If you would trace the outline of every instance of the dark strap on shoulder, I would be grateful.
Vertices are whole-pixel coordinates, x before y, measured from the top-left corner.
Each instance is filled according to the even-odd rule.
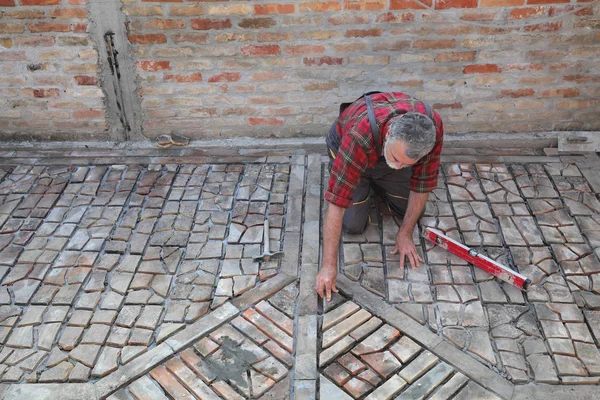
[[[370,95],[366,95],[365,98],[370,126],[372,131],[377,152],[378,158],[381,154],[380,133],[373,108],[372,101]]]
[[[435,125],[435,121],[433,121],[433,117],[431,108],[427,103],[423,103],[425,107],[426,111],[426,115],[434,122]]]

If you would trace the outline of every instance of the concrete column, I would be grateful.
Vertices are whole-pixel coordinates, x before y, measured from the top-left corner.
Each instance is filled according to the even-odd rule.
[[[103,1],[88,1],[88,6],[90,26],[90,36],[95,40],[99,54],[100,74],[99,78],[100,84],[106,96],[105,100],[111,140],[118,141],[133,141],[146,139],[142,133],[142,116],[141,99],[137,93],[138,87],[136,80],[136,73],[135,64],[127,34],[125,16],[121,10],[122,4],[121,0],[105,0]]]

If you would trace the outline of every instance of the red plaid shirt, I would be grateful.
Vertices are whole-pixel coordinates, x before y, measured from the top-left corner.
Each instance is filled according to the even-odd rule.
[[[374,167],[378,161],[378,156],[367,113],[367,106],[363,97],[352,104],[340,115],[336,123],[336,130],[341,139],[341,143],[332,167],[327,191],[325,195],[325,200],[340,207],[347,208],[352,205],[352,195],[365,169]],[[434,190],[437,186],[443,138],[443,125],[440,115],[432,110],[433,119],[436,127],[436,142],[431,152],[422,158],[412,166],[412,175],[410,181],[410,190],[419,193],[425,193]],[[387,132],[387,125],[391,118],[409,112],[418,112],[426,114],[424,103],[403,93],[380,93],[371,95],[375,115],[380,131],[381,148],[383,149],[384,137]]]

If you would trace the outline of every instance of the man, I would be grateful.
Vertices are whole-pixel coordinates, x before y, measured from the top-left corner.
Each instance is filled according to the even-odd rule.
[[[400,254],[400,268],[404,268],[404,259],[407,258],[414,269],[423,261],[417,252],[412,236],[416,223],[424,211],[429,192],[436,188],[443,140],[443,125],[440,116],[426,104],[403,93],[388,93],[372,92],[361,97],[353,103],[340,105],[340,116],[330,130],[327,141],[331,172],[325,199],[329,204],[325,217],[323,231],[323,255],[321,268],[317,276],[315,288],[320,296],[330,301],[332,292],[338,292],[336,286],[338,249],[342,228],[345,232],[355,234],[364,231],[368,221],[369,199],[371,189],[383,199],[392,213],[403,220],[395,240],[395,246],[391,254]]]

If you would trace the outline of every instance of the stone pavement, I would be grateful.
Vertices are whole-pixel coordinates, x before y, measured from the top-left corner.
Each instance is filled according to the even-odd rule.
[[[399,269],[399,258],[391,254],[398,221],[380,204],[373,200],[369,227],[362,235],[344,235],[340,248],[339,292],[329,304],[319,300],[313,288],[320,255],[323,186],[329,176],[325,157],[300,153],[293,155],[180,159],[140,165],[123,156],[121,165],[104,165],[100,157],[92,166],[62,166],[40,161],[31,165],[6,160],[0,168],[0,390],[4,398],[215,399],[326,399],[505,399],[555,395],[593,398],[600,380],[600,194],[598,157],[551,157],[531,156],[445,157],[437,189],[433,192],[413,237],[425,261],[418,269]],[[523,293],[424,241],[421,230],[429,225],[532,278],[532,286]],[[264,218],[269,219],[270,248],[285,251],[283,259],[255,263],[252,258],[262,252]]]

